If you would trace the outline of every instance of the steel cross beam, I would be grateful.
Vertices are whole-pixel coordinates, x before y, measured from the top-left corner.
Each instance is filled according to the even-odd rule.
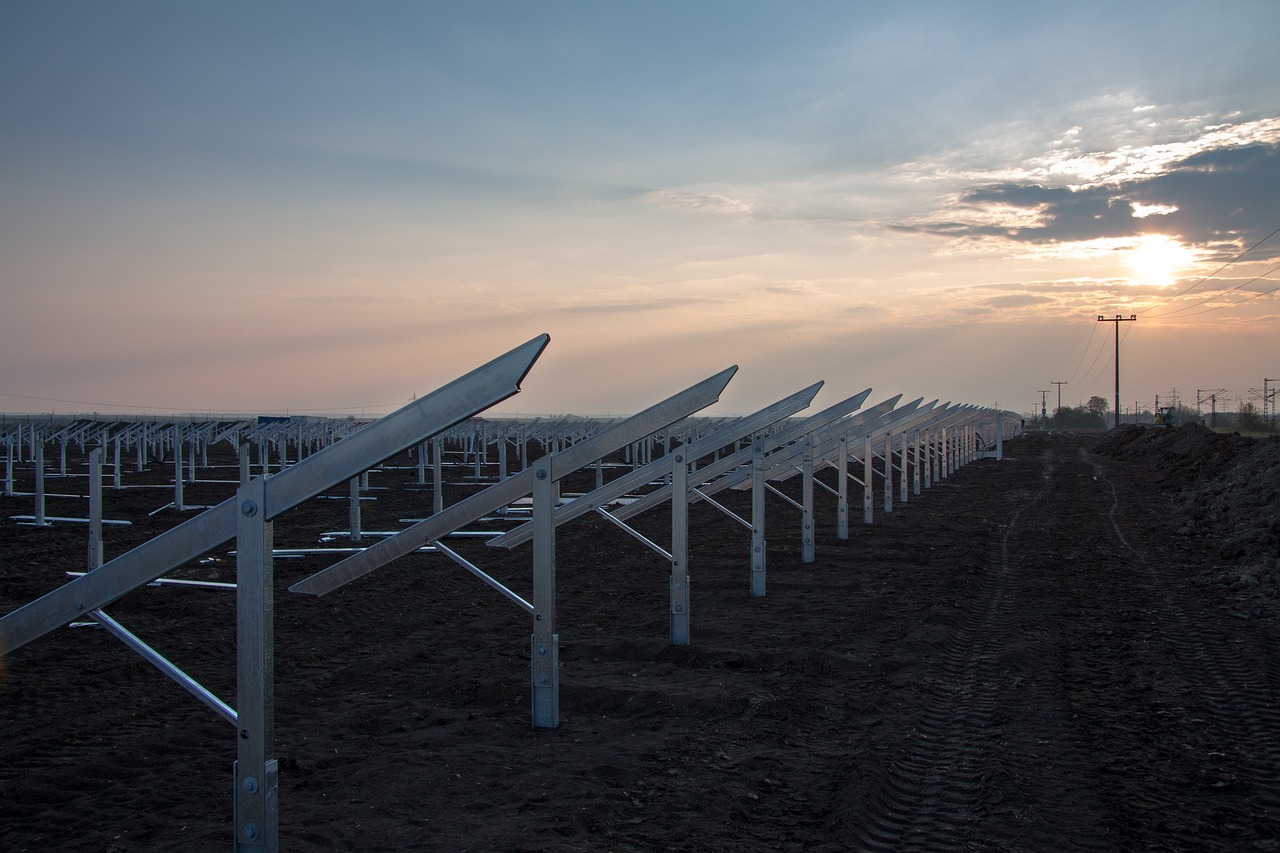
[[[766,452],[774,451],[802,438],[806,434],[829,424],[858,409],[872,390],[866,389],[772,435],[758,439],[753,445],[734,452],[698,471],[699,484],[691,502],[713,494],[738,481],[738,477],[750,477],[750,469],[739,471],[735,470],[750,464],[754,447],[759,443]],[[666,485],[611,513],[616,519],[625,520],[671,499],[672,488]]]
[[[530,493],[533,497],[533,577],[531,655],[531,699],[533,728],[552,729],[559,725],[558,633],[556,627],[555,532],[555,483],[564,476],[632,442],[664,428],[715,402],[737,369],[735,365],[631,417],[615,423],[600,432],[562,450],[544,456],[528,468],[292,586],[290,591],[322,595],[374,570]]]
[[[268,520],[297,504],[376,465],[380,461],[517,393],[523,380],[550,339],[545,333],[476,369],[272,477],[267,483],[261,511]],[[0,618],[0,652],[8,654],[89,612],[103,607],[236,536],[238,520],[237,498],[232,497],[74,580]]]
[[[532,466],[483,490],[291,586],[290,592],[317,595],[324,595],[476,520],[532,493],[535,477]],[[654,406],[556,454],[555,470],[558,478],[578,469],[638,438],[656,431],[714,402],[736,370],[736,366],[719,373]]]
[[[917,399],[901,407],[886,411],[892,404],[887,401],[846,423],[838,423],[815,436],[814,460],[824,466],[835,465],[840,475],[837,494],[837,538],[847,538],[847,455],[848,437],[855,434],[863,437],[867,448],[875,437],[888,434],[900,424],[909,423],[922,416],[917,410],[922,398]],[[780,482],[799,474],[804,476],[803,492],[806,497],[806,520],[812,515],[812,488],[814,465],[803,465],[803,456],[793,446],[777,456],[777,461],[766,472],[767,478]],[[871,473],[869,460],[864,475],[864,515],[870,499]],[[797,466],[795,459],[801,455],[801,464]],[[735,488],[741,489],[746,487],[740,482]],[[831,460],[832,456],[838,457],[834,464]]]
[[[689,461],[694,461],[741,438],[763,429],[807,407],[824,383],[819,382],[752,414],[735,420],[706,436],[680,448]],[[557,527],[571,520],[606,506],[616,499],[670,473],[674,464],[669,453],[629,472],[555,510],[555,523]],[[529,541],[533,534],[531,521],[486,542],[493,547],[510,548]]]

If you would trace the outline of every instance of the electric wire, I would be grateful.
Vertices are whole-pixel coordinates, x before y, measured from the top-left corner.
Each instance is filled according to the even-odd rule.
[[[1095,323],[1092,326],[1091,333],[1076,367],[1066,385],[1071,385],[1078,374],[1081,366],[1086,358],[1093,339],[1099,324]]]
[[[1163,314],[1155,315],[1152,319],[1160,319],[1177,315],[1184,311],[1199,307],[1258,281],[1263,280],[1280,270],[1280,265],[1262,274],[1221,292],[1205,298],[1199,302],[1177,308]],[[1279,288],[1269,291],[1261,292],[1232,303],[1212,308],[1186,316],[1194,316],[1241,304],[1259,296],[1269,294]]]
[[[1194,282],[1185,289],[1161,302],[1138,311],[1137,314],[1142,314],[1169,303],[1175,299],[1179,298],[1210,279],[1240,260],[1273,237],[1280,233],[1280,228],[1278,228],[1251,246],[1243,252],[1213,272]]]
[[[1097,381],[1101,379],[1108,367],[1112,366],[1114,359],[1114,353],[1112,353],[1102,367],[1096,374],[1092,375],[1090,379],[1082,385],[1082,390],[1088,391]],[[1132,326],[1126,326],[1123,333],[1116,332],[1121,335],[1119,339],[1120,345],[1124,343]],[[1114,324],[1118,328],[1120,324]],[[1090,369],[1092,370],[1092,364]]]

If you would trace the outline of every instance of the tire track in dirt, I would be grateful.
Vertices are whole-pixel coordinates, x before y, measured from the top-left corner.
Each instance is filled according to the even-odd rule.
[[[990,734],[1000,727],[1002,694],[1006,674],[998,659],[1013,633],[1017,589],[1014,554],[1016,542],[1023,533],[1027,517],[1044,511],[1043,502],[1053,483],[1056,461],[1047,453],[1041,459],[1040,485],[1029,500],[1013,509],[995,543],[970,607],[944,653],[932,695],[919,716],[906,753],[891,763],[881,787],[866,806],[864,818],[855,831],[858,850],[921,850],[938,851],[972,849],[969,840],[985,815],[992,779]]]
[[[1242,795],[1247,803],[1241,820],[1258,822],[1262,834],[1270,834],[1280,819],[1280,708],[1280,672],[1269,642],[1251,636],[1248,624],[1233,625],[1231,636],[1223,634],[1221,612],[1207,611],[1202,602],[1188,602],[1187,591],[1167,576],[1149,550],[1130,541],[1119,521],[1121,501],[1117,488],[1100,461],[1082,448],[1079,453],[1108,488],[1112,503],[1108,511],[1109,531],[1132,567],[1140,573],[1156,601],[1153,623],[1162,643],[1187,668],[1187,682],[1193,686],[1212,717],[1212,737],[1219,747],[1209,754],[1222,759],[1218,768],[1220,778],[1209,784]],[[1274,846],[1265,849],[1280,849],[1280,842],[1272,838]]]

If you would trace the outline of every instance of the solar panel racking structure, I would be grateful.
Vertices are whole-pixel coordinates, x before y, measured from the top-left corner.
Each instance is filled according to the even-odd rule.
[[[766,591],[766,501],[778,500],[798,512],[801,562],[814,561],[814,490],[822,488],[837,498],[837,537],[848,538],[849,483],[863,486],[864,520],[874,522],[872,500],[879,485],[887,513],[975,459],[997,459],[1014,414],[984,408],[890,397],[863,410],[872,388],[802,417],[824,385],[820,381],[744,417],[697,417],[716,400],[738,369],[728,368],[628,418],[541,417],[528,419],[480,417],[487,408],[515,393],[550,339],[544,334],[379,420],[267,416],[6,422],[0,425],[6,463],[5,492],[13,495],[16,472],[35,478],[35,495],[45,495],[45,445],[58,443],[57,478],[88,476],[89,538],[85,571],[47,594],[0,617],[0,649],[8,654],[72,621],[93,620],[235,727],[234,850],[278,850],[278,766],[274,750],[274,519],[292,506],[343,485],[350,505],[346,538],[369,546],[342,550],[339,561],[288,587],[294,593],[325,595],[409,553],[431,549],[474,575],[531,616],[529,694],[533,729],[560,726],[559,633],[556,614],[556,532],[560,526],[591,513],[605,519],[668,561],[668,642],[682,646],[691,643],[692,605],[689,505],[702,503],[728,515],[751,532],[745,589],[755,598]],[[105,611],[111,604],[145,584],[186,582],[162,576],[230,540],[235,542],[236,584],[216,584],[236,594],[236,706],[216,696]],[[173,509],[192,512],[182,485],[201,481],[235,484],[235,495],[112,560],[102,556],[102,489],[108,467],[114,489],[130,488],[124,464],[133,454],[138,472],[149,464],[173,467]],[[359,505],[370,489],[369,473],[407,452],[420,488],[431,490],[432,514],[397,531],[363,531]],[[479,537],[496,549],[532,544],[531,592],[526,599],[443,541],[460,533]],[[664,503],[671,509],[670,548],[637,531],[629,520]],[[209,473],[208,450],[224,442],[236,449],[235,471],[224,480]],[[568,474],[595,468],[595,487],[582,494],[562,495],[559,488]],[[517,524],[504,532],[463,529],[494,512]],[[719,493],[727,489],[751,491],[750,517],[730,507]],[[442,498],[446,478],[475,491],[447,507]],[[87,474],[68,470],[67,446],[86,448]],[[818,476],[828,468],[837,472],[833,485]],[[34,519],[54,523],[38,507]]]

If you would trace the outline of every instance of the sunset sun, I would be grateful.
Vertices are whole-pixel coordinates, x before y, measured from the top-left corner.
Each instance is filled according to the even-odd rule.
[[[1141,238],[1135,246],[1127,252],[1125,260],[1135,278],[1135,284],[1152,284],[1160,286],[1167,286],[1173,284],[1179,272],[1195,261],[1195,253],[1175,239],[1162,235],[1148,235]]]

